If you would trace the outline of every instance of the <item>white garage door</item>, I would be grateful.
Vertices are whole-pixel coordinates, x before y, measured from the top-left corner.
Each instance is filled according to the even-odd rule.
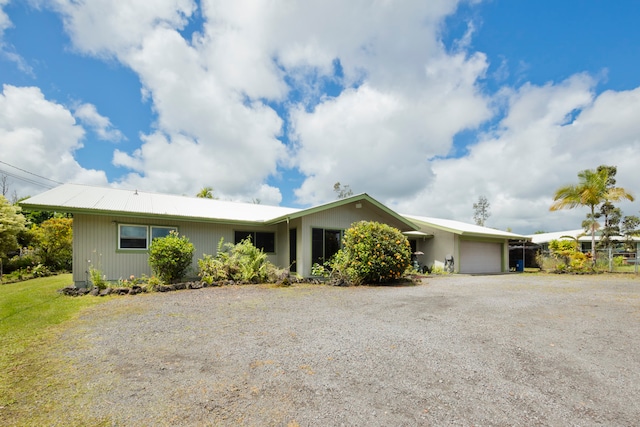
[[[502,271],[502,245],[499,243],[495,243],[468,241],[460,241],[460,273],[497,273]]]

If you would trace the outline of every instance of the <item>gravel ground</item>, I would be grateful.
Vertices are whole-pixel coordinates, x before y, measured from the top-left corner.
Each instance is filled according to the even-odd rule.
[[[640,424],[640,279],[636,277],[509,274],[493,276],[455,276],[429,277],[419,286],[342,288],[316,285],[298,285],[287,289],[262,286],[235,286],[118,298],[89,310],[77,325],[67,331],[68,357],[83,367],[82,389],[77,404],[95,417],[113,420],[113,426],[196,426],[207,425],[288,426],[536,426],[634,426]]]

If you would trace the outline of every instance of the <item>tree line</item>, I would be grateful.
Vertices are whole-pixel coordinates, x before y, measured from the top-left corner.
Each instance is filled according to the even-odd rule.
[[[634,197],[629,191],[616,185],[617,166],[600,165],[595,169],[586,169],[578,173],[578,183],[563,186],[557,189],[554,195],[554,201],[549,210],[572,209],[578,207],[588,207],[589,211],[581,225],[585,232],[591,236],[591,256],[594,264],[597,256],[597,248],[606,249],[615,247],[618,242],[616,237],[623,236],[629,249],[637,250],[631,238],[640,234],[640,217],[633,215],[623,216],[620,208],[616,207],[613,203],[625,200],[634,201]],[[600,237],[597,246],[595,237],[597,230],[601,230]]]
[[[72,262],[72,226],[73,220],[69,215],[50,212],[36,211],[22,211],[18,204],[9,202],[4,195],[0,195],[0,280],[6,279],[5,275],[9,274],[8,279],[17,279],[49,275],[51,272],[70,271]]]

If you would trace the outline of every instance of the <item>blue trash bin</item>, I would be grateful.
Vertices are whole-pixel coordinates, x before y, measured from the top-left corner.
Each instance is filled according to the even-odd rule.
[[[525,271],[524,270],[524,260],[520,259],[518,260],[516,260],[516,271],[521,272]]]

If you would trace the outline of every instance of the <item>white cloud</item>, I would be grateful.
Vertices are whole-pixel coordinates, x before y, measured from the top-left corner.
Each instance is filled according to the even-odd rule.
[[[300,109],[292,113],[294,136],[298,140],[297,157],[299,168],[308,178],[296,193],[302,202],[315,203],[332,197],[332,184],[337,181],[348,183],[358,192],[363,191],[386,200],[404,199],[427,185],[434,178],[427,159],[446,155],[450,150],[454,135],[462,130],[475,128],[490,117],[489,99],[484,97],[476,86],[476,79],[486,71],[486,61],[483,55],[467,57],[462,54],[448,56],[441,52],[424,67],[422,80],[409,82],[404,87],[397,83],[375,87],[367,83],[355,89],[345,91],[335,99],[327,99],[310,112]]]
[[[282,119],[258,99],[247,98],[249,92],[252,97],[273,96],[275,91],[252,89],[251,84],[239,89],[234,83],[230,69],[210,51],[219,52],[213,42],[200,35],[192,45],[177,32],[185,25],[185,18],[193,14],[193,2],[167,1],[151,5],[147,2],[132,2],[123,9],[110,7],[111,2],[94,2],[88,3],[60,2],[65,18],[65,24],[76,48],[88,53],[113,55],[137,73],[157,115],[157,131],[142,136],[142,146],[133,153],[114,152],[114,164],[134,170],[119,184],[194,195],[202,186],[213,186],[222,197],[250,199],[259,194],[272,194],[263,202],[280,202],[281,196],[276,188],[265,192],[262,184],[272,174],[276,173],[279,162],[285,161],[285,147],[278,137],[281,133]],[[251,75],[250,81],[259,82],[277,69],[273,65],[271,70]],[[134,31],[125,36],[119,35],[126,23],[139,21]],[[102,22],[98,27],[86,25],[101,16]],[[253,59],[245,64],[247,70],[256,69]],[[222,58],[240,68],[237,58]],[[124,12],[127,16],[123,24],[119,19]],[[214,41],[224,44],[224,36]],[[277,76],[272,80],[284,85]]]
[[[490,116],[488,103],[475,86],[487,68],[483,54],[467,55],[463,52],[448,54],[437,37],[443,17],[455,10],[457,1],[413,2],[345,3],[337,0],[301,2],[201,1],[205,27],[190,40],[185,40],[178,31],[195,12],[195,2],[180,0],[155,2],[131,1],[114,8],[109,1],[79,2],[60,0],[56,3],[75,48],[88,54],[113,56],[137,72],[157,114],[157,131],[143,137],[143,145],[133,153],[114,152],[115,165],[133,169],[122,184],[134,181],[142,187],[190,193],[205,185],[215,186],[222,194],[251,196],[282,165],[295,164],[308,178],[297,193],[302,202],[325,201],[336,179],[382,196],[402,198],[419,189],[431,176],[426,159],[449,152],[452,137],[463,128],[473,128]],[[323,99],[312,113],[294,105],[291,111],[297,142],[294,158],[287,158],[287,149],[281,141],[282,119],[263,100],[284,101],[289,90],[285,78],[313,86],[313,78],[333,78],[335,60],[342,66],[342,85],[364,84],[334,99]]]
[[[54,4],[78,53],[114,58],[134,71],[142,82],[142,94],[157,115],[150,131],[142,134],[140,147],[115,149],[112,163],[126,171],[117,185],[192,195],[205,186],[212,186],[221,198],[277,203],[283,198],[278,189],[265,183],[291,165],[304,175],[296,194],[301,203],[320,203],[334,198],[333,185],[337,180],[358,192],[366,192],[397,209],[409,213],[472,221],[472,205],[481,194],[487,196],[492,206],[488,225],[519,232],[577,227],[585,212],[548,213],[554,189],[577,180],[577,171],[603,164],[618,165],[618,184],[631,189],[640,188],[636,168],[639,140],[640,89],[597,94],[595,78],[582,74],[540,86],[527,83],[488,95],[481,86],[490,63],[482,52],[471,52],[474,24],[449,51],[440,38],[444,18],[457,10],[458,0],[390,2],[326,0],[293,1],[167,0],[93,1],[55,0]],[[76,117],[108,139],[118,132],[88,103],[76,111]],[[480,129],[494,119],[500,123],[477,138],[462,158],[451,158],[454,138],[462,131]],[[180,32],[195,16],[202,16],[203,27],[187,41]],[[64,107],[42,100],[61,109],[61,128],[82,131]],[[83,137],[65,133],[71,142],[62,151],[71,157]],[[333,98],[320,90],[327,81],[343,89]],[[511,58],[503,58],[497,73],[503,76]],[[281,116],[269,106],[274,102],[286,110]],[[292,137],[292,146],[286,147],[282,137]],[[0,30],[9,21],[0,14]],[[285,118],[290,135],[282,135]]]
[[[94,131],[100,139],[113,142],[118,142],[126,139],[122,133],[117,129],[115,129],[108,118],[99,114],[96,108],[93,104],[85,103],[77,106],[74,112],[74,116],[83,123]]]
[[[21,71],[31,77],[36,77],[33,69],[22,56],[15,52],[15,48],[4,41],[4,32],[8,29],[14,27],[9,17],[3,9],[7,4],[8,6],[10,0],[0,0],[0,56],[9,61],[14,63]]]
[[[585,209],[563,212],[548,212],[555,190],[563,185],[577,183],[577,174],[580,170],[593,169],[602,164],[618,166],[617,184],[631,191],[640,188],[640,177],[637,173],[637,157],[640,152],[640,124],[636,119],[640,113],[640,88],[625,92],[606,92],[596,97],[594,90],[595,82],[586,75],[576,75],[561,83],[538,86],[527,84],[509,94],[508,112],[495,133],[486,135],[470,151],[469,155],[458,159],[434,160],[432,165],[436,179],[416,196],[404,200],[396,207],[405,212],[414,212],[471,222],[473,213],[472,205],[480,195],[486,195],[491,204],[492,215],[486,224],[501,229],[511,228],[516,232],[552,231],[578,228],[586,213]],[[622,202],[623,214],[637,214],[637,205]],[[571,124],[567,121],[573,114],[576,118]]]
[[[4,85],[2,94],[0,94],[0,147],[3,162],[28,171],[34,171],[42,177],[59,182],[70,182],[105,185],[107,181],[104,172],[84,169],[74,160],[73,153],[82,147],[81,141],[85,131],[77,125],[71,113],[62,105],[46,100],[39,88]],[[13,182],[11,186],[21,196],[41,192],[43,188],[15,178],[9,178]],[[9,168],[5,171],[47,185],[56,185],[51,182]]]
[[[11,27],[12,25],[11,21],[7,14],[5,13],[3,9],[9,2],[9,0],[0,0],[0,41],[2,40],[2,36],[4,32],[6,29]]]
[[[62,14],[65,27],[73,41],[75,47],[84,52],[99,56],[117,56],[132,49],[138,48],[148,34],[158,27],[175,28],[183,28],[197,7],[193,0],[134,0],[122,1],[115,3],[110,0],[77,1],[73,0],[52,0],[48,2],[41,0],[32,0],[32,2],[45,6],[52,7]]]

